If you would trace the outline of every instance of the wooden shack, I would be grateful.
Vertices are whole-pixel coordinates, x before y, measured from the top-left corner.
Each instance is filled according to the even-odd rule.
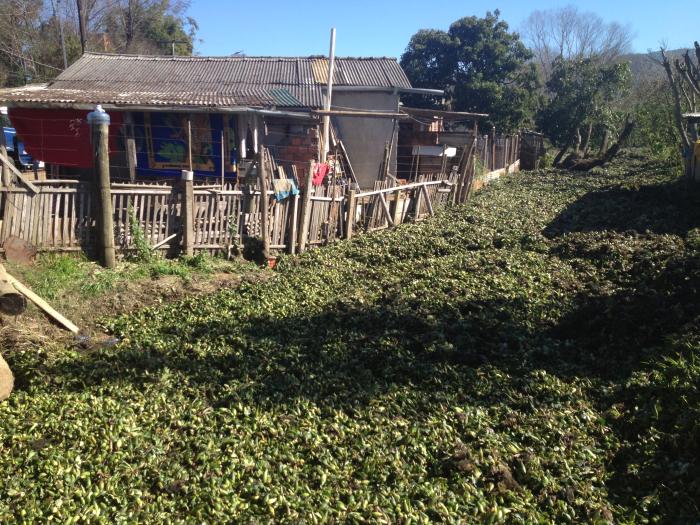
[[[236,178],[240,163],[254,156],[263,144],[280,165],[294,165],[302,175],[310,159],[318,158],[320,111],[323,107],[328,79],[328,59],[324,57],[199,57],[123,55],[87,53],[50,83],[0,90],[0,103],[8,106],[10,119],[23,139],[30,154],[52,166],[56,176],[71,175],[93,166],[86,115],[99,103],[111,116],[110,162],[113,178],[153,178],[174,176],[189,166],[187,139],[191,141],[194,176]],[[372,113],[389,115],[398,113],[400,93],[430,90],[414,90],[395,58],[339,58],[335,60],[332,108],[340,110],[332,118],[333,128],[331,150],[347,156],[360,186],[371,187],[383,161],[387,140],[395,149],[396,127],[389,118],[373,118]],[[363,117],[341,113],[348,110],[368,113]],[[395,155],[390,160],[394,172]]]

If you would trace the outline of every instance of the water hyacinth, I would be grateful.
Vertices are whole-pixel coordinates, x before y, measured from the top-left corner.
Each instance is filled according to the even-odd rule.
[[[552,171],[518,174],[491,185],[466,205],[447,210],[429,221],[356,238],[278,262],[274,278],[105,321],[119,343],[102,349],[20,350],[8,355],[19,380],[15,394],[0,406],[0,522],[82,523],[290,522],[471,523],[694,522],[698,519],[700,436],[695,420],[700,416],[697,297],[700,281],[700,198],[668,169],[628,155],[604,173],[578,174]]]

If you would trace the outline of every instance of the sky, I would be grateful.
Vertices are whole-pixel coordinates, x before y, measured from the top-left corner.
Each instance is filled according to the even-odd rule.
[[[343,1],[267,0],[263,2],[228,0],[192,0],[188,14],[199,23],[198,37],[203,41],[196,43],[195,52],[201,55],[221,56],[241,52],[249,56],[264,55],[298,56],[328,54],[330,27],[337,27],[336,56],[400,56],[412,35],[422,28],[447,29],[452,21],[465,16],[482,16],[489,10],[500,9],[502,18],[509,23],[511,29],[517,30],[532,11],[575,5],[582,11],[594,11],[607,22],[629,23],[634,34],[633,51],[640,52],[657,49],[662,41],[671,49],[692,46],[694,40],[700,40],[700,25],[697,21],[698,3],[693,0],[669,0],[652,2],[648,0],[594,0],[563,2],[547,0],[502,0],[498,1],[462,0],[347,0]]]

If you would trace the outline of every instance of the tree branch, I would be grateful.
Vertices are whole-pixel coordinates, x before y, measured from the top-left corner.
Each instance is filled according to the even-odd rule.
[[[679,92],[668,57],[666,56],[665,49],[661,48],[662,63],[672,92],[674,103],[674,119],[682,141],[684,149],[690,148],[690,141],[686,130],[683,124],[680,93]],[[700,52],[700,46],[696,46],[696,52]]]

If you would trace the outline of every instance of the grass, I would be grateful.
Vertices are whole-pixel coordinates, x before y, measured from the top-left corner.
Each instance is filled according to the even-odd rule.
[[[177,259],[167,259],[155,254],[146,259],[133,259],[120,262],[116,269],[105,269],[82,255],[49,254],[40,255],[35,265],[29,266],[7,264],[8,270],[19,278],[39,295],[48,300],[55,300],[67,294],[86,299],[94,298],[116,289],[121,283],[139,280],[157,279],[164,276],[176,276],[186,281],[195,277],[207,276],[215,272],[238,272],[244,269],[251,270],[253,265],[236,261],[228,261],[203,254]]]
[[[107,326],[121,341],[113,347],[51,351],[21,349],[7,356],[17,373],[19,389],[0,408],[0,522],[297,522],[660,523],[696,523],[700,514],[700,426],[700,334],[697,308],[700,285],[700,197],[667,167],[629,156],[611,168],[590,175],[551,171],[512,176],[485,189],[470,202],[423,223],[369,235],[279,262],[275,278],[114,319]]]

